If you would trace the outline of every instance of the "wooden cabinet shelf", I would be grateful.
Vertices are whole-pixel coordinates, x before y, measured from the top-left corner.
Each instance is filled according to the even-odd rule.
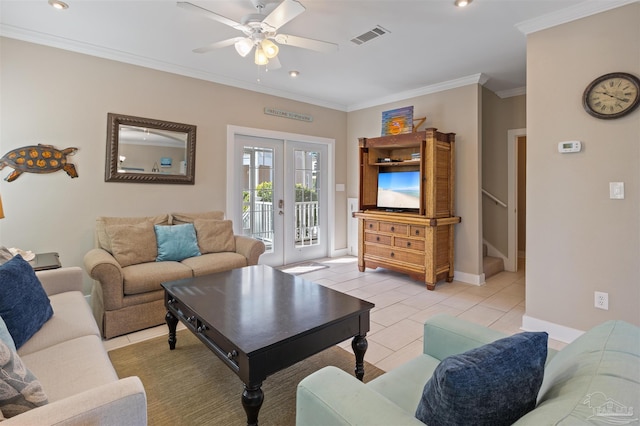
[[[359,240],[358,261],[359,269],[383,267],[405,273],[418,280],[425,282],[428,289],[433,290],[437,282],[444,279],[449,282],[453,280],[454,246],[454,225],[460,222],[461,218],[454,215],[454,184],[455,134],[438,132],[434,127],[420,132],[374,138],[360,138],[359,143],[360,172],[359,211],[354,213],[359,223]],[[396,212],[378,206],[378,176],[380,172],[393,170],[418,171],[420,179],[419,208]],[[379,161],[382,159],[391,159],[400,161]]]
[[[413,165],[417,165],[421,164],[419,159],[416,160],[407,160],[391,162],[375,162],[371,163],[372,165],[388,167],[401,166]]]

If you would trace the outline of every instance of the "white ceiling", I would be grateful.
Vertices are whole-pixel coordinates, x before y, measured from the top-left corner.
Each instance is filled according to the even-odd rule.
[[[281,28],[278,32],[332,42],[340,45],[337,53],[320,53],[289,46],[281,46],[279,56],[282,69],[266,71],[253,63],[253,55],[241,58],[232,46],[204,54],[195,54],[192,50],[210,43],[242,35],[239,31],[177,6],[175,1],[157,0],[134,1],[98,0],[66,0],[70,8],[59,12],[47,4],[47,0],[0,0],[0,35],[189,76],[347,111],[402,99],[449,87],[479,82],[500,95],[522,94],[526,83],[526,34],[636,1],[632,0],[476,0],[466,8],[456,8],[450,0],[300,0],[307,10]],[[195,4],[237,21],[247,14],[256,12],[250,0],[190,0]],[[349,41],[379,25],[390,33],[359,46]],[[288,70],[298,70],[301,75],[294,79],[288,76]]]

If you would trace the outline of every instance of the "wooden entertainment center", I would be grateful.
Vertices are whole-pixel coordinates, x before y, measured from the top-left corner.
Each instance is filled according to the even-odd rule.
[[[353,214],[358,220],[358,266],[361,273],[367,268],[381,267],[405,273],[417,280],[424,282],[429,290],[434,290],[437,282],[444,279],[448,282],[453,281],[454,253],[454,225],[460,222],[461,218],[454,215],[455,133],[443,133],[434,128],[429,128],[423,131],[372,138],[359,138],[359,164],[360,168],[359,211]],[[378,204],[379,173],[395,171],[419,171],[419,200],[413,208],[391,208]]]

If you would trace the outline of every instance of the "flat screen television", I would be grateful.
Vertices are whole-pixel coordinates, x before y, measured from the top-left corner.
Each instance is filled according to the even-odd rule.
[[[378,208],[396,211],[409,210],[418,210],[420,207],[420,171],[380,171],[378,175],[378,182],[377,205]]]

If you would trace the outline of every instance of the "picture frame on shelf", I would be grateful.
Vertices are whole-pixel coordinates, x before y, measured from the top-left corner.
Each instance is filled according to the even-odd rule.
[[[382,136],[402,134],[405,133],[411,133],[413,130],[413,105],[392,110],[384,111],[382,113],[382,129],[381,134]]]

